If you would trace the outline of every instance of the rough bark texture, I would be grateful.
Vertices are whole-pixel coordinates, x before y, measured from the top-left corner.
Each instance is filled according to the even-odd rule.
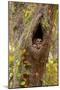
[[[39,49],[36,49],[35,47],[33,47],[33,42],[32,39],[31,40],[32,41],[32,44],[30,43],[30,46],[28,47],[28,50],[30,54],[30,58],[32,58],[30,59],[30,62],[32,64],[32,67],[31,67],[31,76],[30,77],[31,79],[30,80],[32,81],[30,83],[31,86],[41,86],[42,84],[43,75],[44,75],[45,69],[46,68],[46,64],[48,60],[48,54],[49,54],[50,38],[49,34],[45,34],[45,36],[43,36],[43,41],[42,41],[41,47]],[[38,22],[39,23],[39,21],[38,21],[40,19],[40,16],[38,16],[38,18],[36,22]],[[36,27],[34,28],[35,31]],[[33,38],[31,37],[31,38]],[[36,24],[37,25],[37,24]],[[38,27],[37,28],[38,28]],[[43,32],[44,33],[44,32]],[[44,35],[44,34],[43,34]],[[31,36],[32,36],[32,35]]]
[[[48,16],[48,9],[45,13],[39,12],[37,16],[33,18],[35,19],[33,20],[32,21],[32,25],[30,29],[31,29],[29,35],[27,42],[28,42],[27,47],[27,49],[29,53],[29,57],[25,58],[28,60],[30,61],[28,62],[30,62],[32,66],[31,67],[31,73],[29,79],[29,83],[28,88],[30,86],[34,86],[32,87],[37,86],[42,86],[44,73],[46,68],[46,63],[48,62],[48,58],[50,45],[51,40],[52,28],[52,22],[48,20],[50,19],[48,18],[52,19],[51,18],[52,13],[51,15],[49,14],[51,16]],[[42,41],[41,45],[39,49],[37,49],[33,46],[33,42],[34,40],[32,39],[35,39],[39,38],[39,37],[36,37],[36,36],[33,38],[34,34],[34,31],[36,34],[37,30],[37,29],[41,30],[42,27],[43,36],[43,40],[40,36],[40,38],[41,39],[42,39]],[[43,24],[45,16],[49,17],[47,18],[48,19],[47,22],[49,23],[49,27],[48,28],[44,28],[42,24]],[[39,26],[40,24],[41,28],[38,28],[38,24]],[[42,9],[43,12],[46,8],[47,10],[47,7],[44,9]],[[49,29],[49,31],[45,30],[48,29]],[[47,16],[46,14],[47,12]],[[51,10],[50,11],[51,13]]]

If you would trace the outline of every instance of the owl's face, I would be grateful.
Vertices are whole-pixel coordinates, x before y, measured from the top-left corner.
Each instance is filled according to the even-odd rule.
[[[33,47],[37,49],[40,49],[42,43],[42,39],[38,38],[34,40],[34,42]]]
[[[36,40],[36,44],[41,44],[42,43],[42,39],[38,38]]]

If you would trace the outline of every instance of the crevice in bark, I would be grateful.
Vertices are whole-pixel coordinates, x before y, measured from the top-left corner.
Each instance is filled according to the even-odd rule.
[[[36,29],[33,33],[32,37],[32,41],[34,44],[34,40],[39,38],[39,39],[43,40],[43,34],[44,36],[42,25],[39,23],[36,27]]]

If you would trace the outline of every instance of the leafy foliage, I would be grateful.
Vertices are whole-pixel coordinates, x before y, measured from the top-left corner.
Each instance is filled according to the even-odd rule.
[[[46,65],[46,69],[45,80],[43,81],[44,85],[50,86],[49,85],[51,86],[52,85],[58,85],[58,66],[57,59],[53,60],[52,58],[51,61],[50,59]]]

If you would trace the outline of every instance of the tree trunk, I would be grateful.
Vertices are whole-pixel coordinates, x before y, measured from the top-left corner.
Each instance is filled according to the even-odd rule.
[[[52,10],[53,8],[50,8],[51,13],[49,14],[50,16],[48,16],[48,10],[44,14],[42,12],[41,13],[39,12],[39,14],[36,16],[36,18],[34,17],[34,20],[32,21],[32,24],[33,26],[32,25],[30,29],[32,29],[30,34],[29,34],[28,40],[27,40],[29,43],[28,43],[28,46],[27,46],[28,48],[27,49],[30,55],[29,55],[29,58],[27,57],[27,60],[29,60],[30,63],[31,63],[32,66],[31,66],[31,74],[30,74],[29,81],[30,82],[28,87],[30,86],[31,87],[33,86],[34,87],[34,86],[42,86],[43,83],[43,76],[44,76],[45,70],[46,69],[46,64],[48,62],[49,50],[50,49],[51,35],[52,34],[52,21],[51,21],[53,18],[51,18],[51,17],[53,14],[51,14],[52,13]],[[34,43],[34,39],[38,39],[38,38],[42,39],[42,42],[41,45],[39,49],[36,49],[37,46],[33,44],[36,44]],[[44,22],[44,16],[45,18],[48,17],[47,19],[49,19],[49,20],[47,20],[47,22],[49,21],[49,27],[47,28],[42,27],[42,24],[44,24],[42,22]],[[41,33],[41,31],[39,32],[39,30],[43,30],[42,33]],[[38,25],[41,25],[41,27],[39,26],[39,28],[38,28]],[[41,34],[43,33],[43,36],[41,36]],[[46,30],[46,29],[49,29],[49,31]],[[41,10],[45,10],[46,8]],[[39,33],[41,33],[39,37]],[[38,32],[37,32],[37,29],[38,29]],[[47,15],[45,15],[47,13]],[[36,46],[35,48],[34,46]],[[45,17],[45,16],[47,16]],[[43,28],[41,29],[41,28]],[[36,34],[36,33],[38,33]],[[36,36],[36,35],[38,35]],[[50,7],[50,6],[49,6]],[[34,35],[35,35],[35,36]],[[40,36],[41,36],[41,37]],[[43,39],[42,38],[43,38]],[[34,46],[33,45],[34,45]]]

